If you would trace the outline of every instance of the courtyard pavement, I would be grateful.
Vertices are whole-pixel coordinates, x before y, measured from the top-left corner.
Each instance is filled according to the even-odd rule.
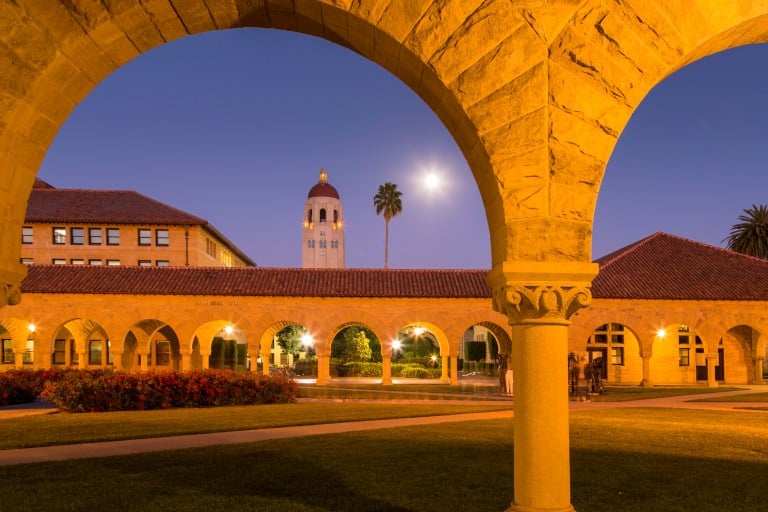
[[[318,435],[457,422],[513,418],[513,410],[492,412],[348,422],[203,434],[53,446],[5,450],[0,450],[0,466],[30,463],[134,454],[168,450],[185,449],[208,446],[256,442],[277,439]],[[727,410],[749,413],[757,412],[738,408],[757,405],[749,402],[696,402],[692,400],[708,397],[767,392],[768,386],[739,386],[743,390],[701,395],[690,395],[619,402],[570,402],[571,411],[616,408],[645,407],[663,407],[685,409],[704,409]],[[49,414],[57,411],[51,404],[39,400],[33,403],[14,406],[0,407],[0,420],[34,414]],[[441,403],[458,405],[469,403],[499,403],[498,398],[492,401],[428,400],[430,404]],[[415,403],[419,400],[397,400],[398,403]]]

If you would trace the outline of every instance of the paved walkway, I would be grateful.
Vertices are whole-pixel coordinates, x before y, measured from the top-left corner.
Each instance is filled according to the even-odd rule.
[[[6,450],[0,450],[0,466],[39,462],[123,455],[217,445],[244,443],[304,436],[340,433],[456,422],[512,418],[513,411],[492,412],[350,422],[263,429],[142,439]],[[715,396],[711,394],[700,394],[619,402],[570,402],[571,410],[591,410],[613,408],[646,407],[669,407],[673,408],[729,410],[753,412],[736,408],[755,405],[755,403],[729,402],[695,402],[691,400]],[[0,407],[0,420],[30,414],[47,414],[57,411],[52,405],[42,401],[17,406]],[[768,386],[741,386],[744,390],[716,393],[716,396],[729,396],[741,394],[768,392]],[[463,400],[430,400],[429,403],[468,404]],[[496,401],[483,403],[500,403]]]

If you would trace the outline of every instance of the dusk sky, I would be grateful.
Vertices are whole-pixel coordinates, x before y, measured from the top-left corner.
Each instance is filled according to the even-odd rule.
[[[403,211],[390,225],[390,267],[395,268],[490,268],[489,233],[479,193],[463,156],[437,117],[417,95],[384,69],[349,50],[317,38],[276,30],[242,29],[192,36],[160,47],[135,59],[108,77],[83,100],[63,126],[47,154],[38,176],[59,188],[132,189],[208,220],[261,266],[295,267],[301,265],[301,223],[304,202],[322,167],[328,168],[329,182],[338,189],[344,207],[347,267],[383,267],[384,220],[376,215],[371,201],[379,185],[392,180],[403,193]],[[768,44],[735,49],[700,61],[674,74],[650,92],[627,125],[612,156],[601,188],[594,226],[593,254],[596,258],[659,230],[719,246],[745,207],[768,202],[768,139]],[[429,193],[422,180],[431,169],[443,177],[444,187]]]

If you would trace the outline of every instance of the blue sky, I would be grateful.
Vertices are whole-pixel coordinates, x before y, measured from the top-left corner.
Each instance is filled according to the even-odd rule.
[[[301,266],[301,219],[306,194],[325,166],[344,203],[348,267],[382,267],[384,222],[373,210],[372,197],[384,181],[396,182],[403,193],[404,212],[391,222],[390,265],[394,268],[489,268],[490,257],[488,230],[479,194],[466,162],[450,135],[421,99],[391,74],[353,52],[317,38],[275,30],[243,29],[192,36],[160,47],[135,59],[106,78],[73,111],[46,155],[38,176],[60,188],[132,189],[207,219],[262,266]],[[768,44],[727,51],[684,68],[653,89],[630,120],[608,165],[596,211],[593,253],[597,257],[659,230],[718,245],[743,209],[764,201],[768,189],[766,125],[768,106]],[[445,186],[437,192],[428,192],[420,181],[431,168],[443,176]]]

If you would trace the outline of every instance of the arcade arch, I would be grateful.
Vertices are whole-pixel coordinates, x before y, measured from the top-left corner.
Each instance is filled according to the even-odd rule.
[[[186,35],[233,27],[254,26],[299,31],[323,37],[354,50],[390,70],[423,98],[443,121],[468,160],[485,206],[489,227],[493,268],[488,279],[494,291],[494,307],[508,316],[514,327],[513,360],[516,364],[515,510],[570,510],[567,399],[554,399],[566,386],[567,324],[574,312],[590,303],[589,286],[598,269],[590,263],[591,227],[595,203],[605,164],[623,127],[645,94],[666,75],[695,60],[730,47],[765,41],[768,36],[768,8],[763,3],[744,0],[662,5],[652,2],[606,4],[593,0],[575,3],[441,2],[412,3],[323,0],[284,4],[207,0],[185,3],[101,3],[82,10],[76,4],[29,2],[4,3],[0,32],[3,37],[0,94],[0,148],[6,170],[0,185],[1,304],[20,302],[19,285],[26,271],[19,261],[24,202],[48,145],[75,105],[109,73],[144,51]],[[537,427],[548,424],[553,434],[539,442]],[[207,349],[205,341],[199,345],[204,364]]]

